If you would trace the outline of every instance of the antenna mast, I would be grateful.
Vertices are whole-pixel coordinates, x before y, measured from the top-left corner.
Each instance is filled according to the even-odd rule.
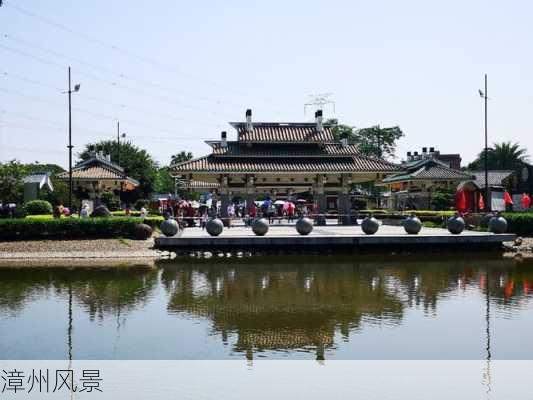
[[[308,107],[312,107],[315,111],[321,109],[319,110],[323,110],[325,105],[331,105],[334,113],[335,113],[335,101],[329,98],[334,94],[332,93],[320,93],[314,94],[309,95],[309,101],[304,104],[304,115],[305,115]]]

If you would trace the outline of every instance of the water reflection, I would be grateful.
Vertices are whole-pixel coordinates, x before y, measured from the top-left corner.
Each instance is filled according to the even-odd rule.
[[[24,326],[24,310],[39,302],[49,303],[54,315],[53,324],[61,325],[65,336],[66,355],[73,359],[88,344],[72,339],[83,332],[76,325],[76,318],[85,317],[92,324],[114,323],[114,338],[103,328],[94,330],[96,337],[91,345],[103,348],[96,354],[101,358],[109,357],[109,342],[115,355],[122,341],[137,343],[141,346],[154,346],[142,339],[150,329],[160,332],[161,345],[172,349],[171,358],[179,358],[185,350],[176,347],[176,340],[181,346],[201,346],[186,336],[164,336],[174,321],[201,323],[206,327],[205,336],[218,342],[217,355],[221,349],[229,356],[236,354],[249,359],[282,352],[290,356],[303,352],[310,353],[319,360],[338,354],[349,354],[347,346],[357,346],[354,336],[360,338],[367,332],[383,335],[381,340],[392,340],[400,334],[400,328],[409,329],[402,344],[406,346],[404,354],[409,354],[409,346],[416,346],[418,340],[412,328],[434,332],[439,330],[423,321],[440,321],[443,307],[451,307],[458,320],[445,320],[447,324],[471,324],[483,350],[476,353],[487,359],[487,374],[490,369],[492,325],[495,318],[513,322],[516,316],[531,311],[530,301],[533,281],[533,265],[509,260],[479,260],[401,258],[389,259],[322,258],[316,257],[312,259],[290,258],[274,258],[203,262],[177,262],[162,265],[160,269],[135,268],[45,269],[0,269],[0,324],[8,318],[13,319],[11,327]],[[121,331],[123,323],[134,315],[143,318],[152,317],[150,326]],[[126,353],[127,358],[136,358],[141,349],[133,347]],[[460,339],[451,336],[442,338],[452,347]],[[463,313],[463,307],[476,306],[471,314]],[[441,354],[443,358],[461,358],[461,355]],[[469,322],[472,316],[479,316],[479,321]],[[210,358],[198,347],[198,354]]]

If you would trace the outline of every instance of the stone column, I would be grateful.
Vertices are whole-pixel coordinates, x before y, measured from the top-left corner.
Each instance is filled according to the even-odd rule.
[[[223,222],[226,227],[228,223],[227,217],[228,217],[227,209],[230,202],[230,194],[228,186],[228,178],[225,176],[221,176],[220,183],[219,197],[221,204],[219,212],[219,216],[221,217]]]
[[[245,200],[246,202],[246,212],[249,213],[252,205],[255,199],[255,186],[254,182],[255,180],[253,176],[248,176],[246,180]]]
[[[349,225],[351,223],[350,218],[351,205],[349,191],[350,193],[350,185],[351,183],[349,178],[345,176],[341,176],[341,189],[338,194],[337,204],[337,208],[339,216],[338,220],[339,224],[345,225]]]
[[[324,187],[325,179],[323,175],[317,175],[316,179],[315,190],[315,201],[318,207],[318,214],[325,214],[327,211],[327,205],[325,192]],[[316,219],[316,225],[326,225],[326,218],[323,216],[317,216]]]

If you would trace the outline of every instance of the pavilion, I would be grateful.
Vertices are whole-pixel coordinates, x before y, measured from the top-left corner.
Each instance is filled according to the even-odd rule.
[[[315,113],[315,122],[307,123],[252,122],[252,110],[246,110],[246,122],[234,122],[230,123],[237,132],[237,141],[228,141],[226,132],[222,132],[220,140],[206,141],[212,148],[211,154],[171,166],[171,174],[189,190],[204,191],[209,188],[217,193],[221,202],[221,217],[227,216],[227,207],[234,197],[242,197],[249,206],[258,196],[269,196],[275,199],[293,199],[298,196],[308,195],[316,205],[319,213],[325,213],[333,205],[341,216],[349,215],[351,206],[350,193],[353,184],[371,181],[380,181],[386,176],[401,171],[400,166],[386,161],[361,155],[355,145],[335,140],[332,130],[333,126],[323,123],[322,110]]]
[[[126,175],[123,168],[111,161],[110,156],[102,153],[92,153],[90,158],[77,164],[72,170],[73,189],[87,198],[93,200],[94,206],[98,205],[102,194],[108,192],[118,194],[122,191],[129,191],[133,190],[139,185],[138,181]],[[69,171],[58,174],[58,179],[69,182]]]

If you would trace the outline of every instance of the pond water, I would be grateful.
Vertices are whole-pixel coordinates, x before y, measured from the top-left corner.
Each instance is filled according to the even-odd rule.
[[[194,261],[187,259],[161,264],[154,268],[139,267],[117,268],[0,268],[0,359],[311,359],[533,359],[533,263],[477,255],[457,257],[415,255],[408,257],[377,258],[373,257],[275,257]]]

